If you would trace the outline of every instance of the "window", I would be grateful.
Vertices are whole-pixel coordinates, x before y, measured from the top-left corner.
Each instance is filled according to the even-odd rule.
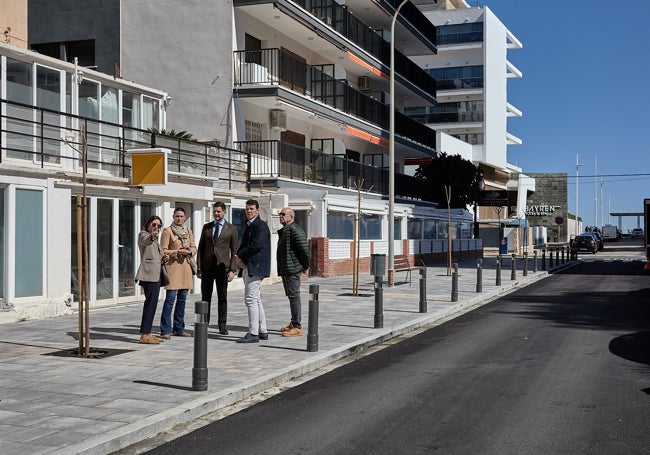
[[[32,105],[32,65],[9,58],[6,58],[7,100]]]
[[[61,87],[61,73],[60,71],[38,66],[37,67],[36,72],[37,80],[36,105],[40,107],[58,111],[60,111]]]
[[[17,189],[15,195],[15,204],[16,208],[15,219],[15,239],[16,245],[20,245],[20,254],[15,255],[15,297],[43,296],[43,281],[44,245],[43,192],[39,190]]]
[[[90,80],[84,79],[79,86],[79,114],[81,117],[85,117],[99,120],[99,83]]]
[[[122,98],[122,122],[125,127],[140,128],[140,99],[139,95],[123,91]]]

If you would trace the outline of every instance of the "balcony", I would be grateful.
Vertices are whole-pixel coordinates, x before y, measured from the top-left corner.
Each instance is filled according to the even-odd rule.
[[[390,66],[390,45],[378,32],[351,13],[348,6],[340,4],[333,0],[299,0],[295,2],[273,2],[274,8],[285,13],[311,30],[321,26],[328,32],[321,32],[337,49],[348,50],[351,42],[357,46],[360,51],[350,51],[363,59],[362,51],[376,60],[367,59],[366,63],[372,66],[377,66],[377,60],[384,66],[380,70],[387,76]],[[435,103],[436,83],[434,78],[398,50],[395,50],[395,60],[396,82],[403,85],[431,103]],[[407,22],[411,31],[420,39],[429,44],[428,49],[435,53],[435,32],[435,28],[413,4],[409,4],[401,10],[406,11],[412,20]],[[261,3],[256,0],[235,0],[235,7]],[[390,3],[384,1],[383,10],[391,11]],[[403,11],[400,15],[400,22],[406,21]],[[418,27],[412,27],[414,22],[419,23]],[[260,15],[266,14],[262,9]],[[287,33],[286,29],[281,32]]]
[[[130,162],[126,155],[128,149],[155,147],[166,147],[171,151],[168,157],[168,170],[191,178],[204,177],[213,181],[214,187],[225,189],[246,191],[248,187],[248,157],[240,151],[153,134],[148,131],[126,127],[122,125],[81,117],[0,99],[0,163],[28,169],[39,168],[52,172],[65,171],[82,172],[82,145],[81,128],[86,132],[87,150],[87,168],[89,174],[129,179],[131,175]]]
[[[322,184],[350,189],[356,189],[356,182],[363,179],[365,188],[370,188],[370,192],[386,195],[388,191],[388,170],[354,161],[343,155],[332,155],[280,141],[269,140],[267,141],[243,141],[235,143],[239,150],[250,156],[251,179],[262,178],[284,178]],[[402,174],[395,174],[395,190],[396,196],[409,199],[429,201],[429,185],[426,181]]]
[[[252,51],[234,51],[234,62],[236,78],[235,87],[251,85],[279,85],[350,115],[367,121],[387,131],[389,127],[390,107],[365,93],[352,88],[347,81],[332,78],[333,65],[310,66],[290,54],[277,49],[264,49]],[[398,112],[395,117],[395,130],[396,134],[410,141],[427,147],[434,151],[436,147],[436,131]]]

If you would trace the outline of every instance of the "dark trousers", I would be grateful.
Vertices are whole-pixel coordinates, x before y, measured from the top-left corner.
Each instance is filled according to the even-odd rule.
[[[222,264],[207,270],[202,270],[201,287],[202,300],[208,302],[208,307],[207,322],[210,323],[211,305],[213,285],[216,284],[218,303],[218,324],[225,327],[227,320],[227,291],[228,283],[225,265]]]
[[[145,297],[141,322],[140,331],[141,334],[147,334],[151,333],[152,329],[153,320],[156,312],[160,290],[161,285],[160,281],[156,282],[149,282],[139,281],[143,289]]]
[[[290,275],[282,275],[282,280],[286,296],[289,298],[291,317],[291,323],[294,327],[301,328],[301,299],[300,295],[301,273]]]

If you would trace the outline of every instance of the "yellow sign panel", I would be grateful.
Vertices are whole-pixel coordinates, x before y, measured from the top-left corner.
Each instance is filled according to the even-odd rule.
[[[146,150],[130,151],[132,162],[132,185],[140,186],[141,185],[162,185],[167,184],[166,153],[160,149],[152,149]]]

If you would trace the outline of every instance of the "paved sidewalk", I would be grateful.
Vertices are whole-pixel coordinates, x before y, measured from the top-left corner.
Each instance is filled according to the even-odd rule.
[[[3,455],[48,454],[108,454],[151,437],[178,424],[184,423],[322,367],[346,356],[400,335],[448,319],[547,276],[546,270],[533,273],[530,258],[528,276],[523,276],[521,260],[517,263],[516,280],[511,279],[510,258],[504,260],[501,286],[496,286],[495,259],[485,258],[483,270],[483,292],[476,293],[476,260],[460,263],[458,302],[451,302],[452,281],[445,266],[429,267],[427,271],[427,313],[419,313],[419,274],[414,270],[411,285],[402,283],[406,272],[396,272],[397,286],[384,286],[383,329],[374,329],[374,301],[373,276],[362,274],[359,280],[359,296],[352,296],[352,277],[311,278],[302,284],[304,337],[283,338],[278,330],[289,322],[289,306],[280,283],[261,287],[269,326],[269,340],[254,344],[234,343],[248,329],[242,290],[230,290],[229,295],[229,336],[220,336],[214,327],[209,327],[208,354],[209,382],[206,392],[192,391],[193,338],[174,337],[158,345],[137,344],[142,305],[136,303],[90,312],[91,348],[107,350],[108,356],[92,359],[53,354],[70,352],[78,347],[78,315],[0,325],[0,451]],[[319,284],[319,352],[307,352],[309,284]],[[188,303],[186,311],[187,330],[193,330],[194,297]],[[153,329],[158,330],[161,301]],[[568,262],[552,270],[557,271],[572,264]]]

